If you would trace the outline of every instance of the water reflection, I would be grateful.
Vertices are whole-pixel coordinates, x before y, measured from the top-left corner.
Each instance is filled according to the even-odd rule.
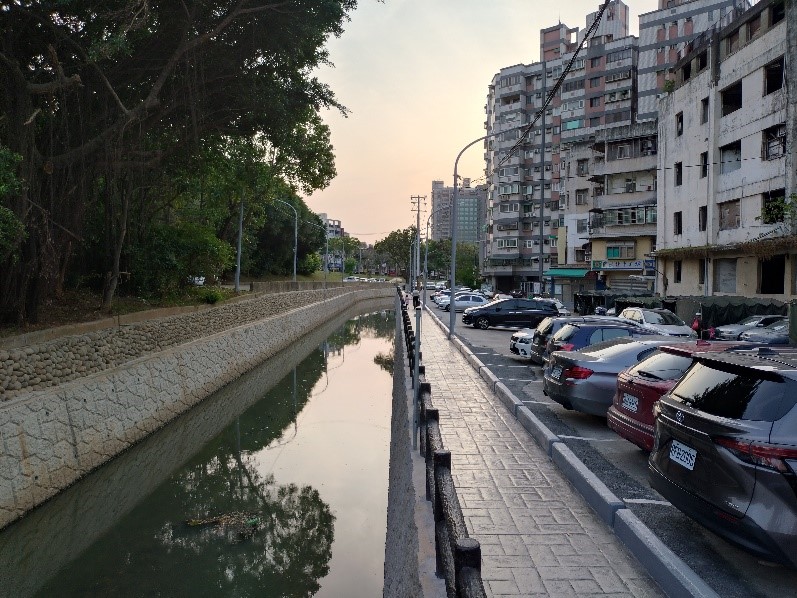
[[[355,459],[359,451],[368,460],[381,451],[356,448],[355,455],[339,453],[348,450],[345,441],[333,440],[328,408],[340,417],[353,412],[346,425],[362,426],[352,407],[334,401],[341,391],[334,375],[330,382],[331,361],[343,370],[353,367],[362,374],[361,382],[377,390],[367,401],[380,407],[366,416],[376,431],[389,425],[390,391],[385,392],[354,354],[371,339],[381,339],[361,354],[372,363],[391,346],[396,324],[392,312],[378,312],[349,320],[316,348],[254,404],[231,414],[232,424],[204,439],[204,428],[220,418],[226,407],[235,410],[240,398],[226,389],[159,433],[152,448],[149,440],[127,453],[127,469],[110,474],[103,471],[119,466],[116,460],[0,534],[0,571],[4,587],[19,597],[38,591],[43,596],[121,595],[126,596],[177,595],[208,596],[312,596],[333,585],[329,579],[348,578],[350,584],[358,580],[352,574],[363,562],[344,564],[345,554],[333,545],[346,545],[349,529],[335,530],[338,517],[351,526],[351,517],[325,479],[300,475],[319,450],[319,441],[330,462],[362,469]],[[96,494],[114,495],[105,483],[124,484],[123,479],[141,480],[143,486],[156,456],[168,462],[184,450],[183,444],[192,447],[186,458],[132,506],[97,500]],[[96,541],[74,553],[77,535],[89,533],[90,521],[111,517],[109,511],[116,513]],[[61,536],[65,545],[53,567],[64,566],[47,581],[29,576],[52,575],[43,559],[59,553],[50,543]],[[368,480],[383,476],[386,496],[387,460],[378,475],[369,469]],[[372,446],[390,441],[370,437],[370,429],[361,437]],[[373,513],[362,514],[364,507],[353,505],[359,518],[373,519]],[[83,486],[92,499],[73,498]],[[372,422],[385,411],[381,402],[388,405],[385,422]],[[347,389],[345,400],[364,400]],[[203,438],[200,447],[193,446],[195,434]],[[320,395],[319,400],[311,410],[307,404]],[[92,479],[102,479],[101,487],[92,486]],[[131,453],[149,454],[143,460]],[[308,444],[311,453],[300,452]],[[384,503],[378,516],[384,518]]]

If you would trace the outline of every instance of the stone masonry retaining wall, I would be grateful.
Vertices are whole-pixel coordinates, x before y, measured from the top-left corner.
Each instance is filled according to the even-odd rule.
[[[322,301],[321,291],[275,296],[259,296],[251,300],[199,313],[147,322],[129,328],[111,329],[98,336],[68,337],[46,344],[49,348],[27,347],[19,357],[21,371],[46,355],[80,355],[79,363],[92,362],[103,370],[88,376],[79,370],[58,373],[55,379],[73,381],[41,390],[16,391],[14,397],[0,403],[0,529],[179,415],[246,371],[290,345],[293,341],[361,300],[392,297],[396,289],[387,285],[383,288],[346,292]],[[125,353],[125,343],[136,343],[136,348]],[[128,362],[116,367],[116,360],[125,361],[126,354]],[[47,364],[55,371],[66,369]]]
[[[140,357],[235,327],[320,301],[326,295],[321,291],[300,292],[258,295],[243,301],[223,304],[210,309],[101,329],[18,348],[0,349],[0,401],[7,400],[34,390],[40,390],[118,366]],[[347,289],[329,289],[326,297],[335,297],[345,293]],[[387,294],[393,291],[392,287],[379,290]]]

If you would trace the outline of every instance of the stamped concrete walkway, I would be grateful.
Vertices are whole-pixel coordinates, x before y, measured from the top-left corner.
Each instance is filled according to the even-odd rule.
[[[440,426],[444,444],[452,455],[452,473],[469,534],[480,542],[482,551],[482,575],[488,596],[608,596],[651,597],[664,595],[640,564],[585,501],[463,356],[447,339],[447,334],[432,319],[428,313],[424,313],[421,329],[422,362],[426,369],[426,380],[431,384],[432,402],[440,413]]]

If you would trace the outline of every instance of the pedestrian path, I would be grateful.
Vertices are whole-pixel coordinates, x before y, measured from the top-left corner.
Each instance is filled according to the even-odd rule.
[[[452,475],[470,536],[480,541],[482,553],[482,577],[488,596],[550,596],[554,597],[583,596],[650,597],[664,595],[642,566],[584,500],[462,355],[448,341],[446,332],[439,327],[428,313],[424,313],[421,328],[421,348],[426,380],[431,384],[432,402],[440,414],[440,428],[445,447],[452,454]]]

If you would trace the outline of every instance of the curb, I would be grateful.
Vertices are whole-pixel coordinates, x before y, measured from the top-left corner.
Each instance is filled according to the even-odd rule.
[[[471,365],[488,384],[521,424],[574,486],[590,506],[632,553],[666,594],[674,597],[691,596],[695,598],[719,598],[718,594],[693,570],[658,538],[638,517],[595,476],[561,439],[548,428],[494,375],[490,369],[477,359],[461,339],[454,337],[450,342],[466,357]],[[447,334],[449,329],[431,310],[426,309],[433,321]]]

